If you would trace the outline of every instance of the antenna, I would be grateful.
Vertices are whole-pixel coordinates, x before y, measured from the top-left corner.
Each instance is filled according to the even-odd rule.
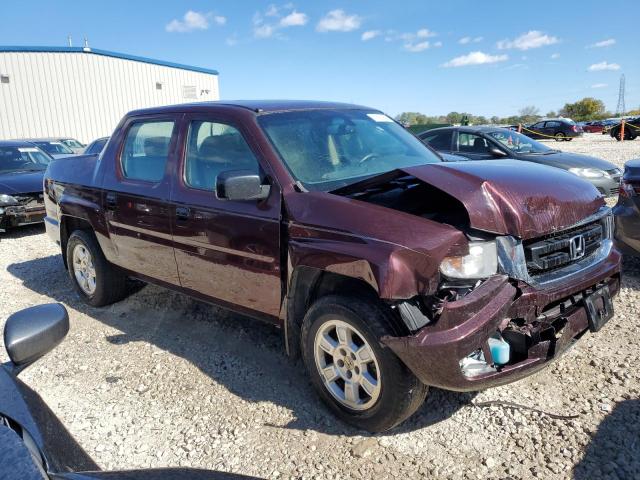
[[[616,116],[624,116],[626,111],[625,98],[625,76],[623,73],[620,78],[619,91],[618,101],[616,111]]]
[[[68,46],[71,47],[73,46],[72,41],[72,36],[70,35],[69,34],[67,38],[68,44]]]
[[[89,48],[89,43],[87,37],[85,37],[84,40],[84,48]]]

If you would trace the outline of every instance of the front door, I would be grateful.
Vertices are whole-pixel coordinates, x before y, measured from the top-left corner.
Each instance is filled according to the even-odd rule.
[[[115,250],[116,263],[126,269],[172,285],[180,285],[171,237],[171,223],[169,213],[170,171],[175,159],[179,115],[171,116],[133,118],[124,128],[124,140],[113,167],[105,171],[103,199],[109,231]]]
[[[490,150],[490,143],[483,137],[476,134],[465,132],[458,132],[456,145],[457,145],[456,151],[455,153],[468,158],[476,160],[489,159],[494,158]]]
[[[227,118],[213,118],[204,114],[194,115],[185,116],[185,130],[181,138],[182,156],[179,166],[179,173],[175,175],[171,198],[171,218],[176,258],[182,287],[221,304],[274,318],[278,316],[281,299],[280,233],[280,193],[277,185],[272,182],[270,195],[266,200],[232,201],[217,198],[215,188],[217,176],[223,171],[242,170],[259,173],[266,181],[267,173],[261,163],[259,151],[251,147],[249,136]]]

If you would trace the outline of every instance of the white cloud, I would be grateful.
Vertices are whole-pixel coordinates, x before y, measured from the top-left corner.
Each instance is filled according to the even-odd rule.
[[[508,56],[504,54],[500,55],[492,55],[484,53],[480,51],[475,51],[468,54],[454,58],[442,65],[445,67],[460,67],[474,65],[491,64],[501,62],[508,60]]]
[[[443,45],[441,41],[438,41],[433,44],[433,47],[437,47],[438,48],[443,46],[441,45]]]
[[[238,40],[236,35],[234,34],[233,36],[227,37],[225,41],[226,45],[232,47],[237,45],[238,44]]]
[[[168,23],[165,28],[167,32],[178,32],[182,33],[208,29],[210,25],[210,21],[220,26],[226,24],[226,17],[219,15],[215,15],[211,12],[203,13],[190,10],[185,13],[182,20],[175,19]]]
[[[431,46],[430,45],[429,41],[424,41],[422,42],[412,43],[408,43],[404,44],[404,47],[407,51],[416,53],[419,52],[423,51],[429,48]]]
[[[365,31],[361,36],[361,40],[364,41],[368,41],[375,38],[380,35],[382,34],[382,32],[378,30],[368,30],[370,31]]]
[[[500,49],[510,49],[527,50],[555,44],[560,40],[556,37],[547,35],[540,31],[532,30],[512,40],[507,39],[497,42],[497,47]]]
[[[608,47],[613,45],[616,44],[616,40],[612,38],[610,38],[593,44],[588,46],[590,48],[599,48]]]
[[[608,70],[613,71],[618,70],[620,69],[620,65],[615,63],[609,63],[605,61],[590,65],[588,68],[588,71],[604,71]]]
[[[604,83],[598,83],[591,85],[592,90],[593,89],[604,88],[608,86],[608,84]]]
[[[304,26],[308,21],[308,16],[304,13],[298,12],[294,10],[284,17],[280,19],[279,23],[281,27]]]
[[[253,17],[253,33],[255,38],[262,39],[273,37],[284,38],[278,31],[284,29],[291,27],[305,26],[308,22],[308,17],[305,13],[295,10],[294,5],[290,3],[282,6],[270,5],[264,13],[256,12]]]
[[[550,58],[555,60],[556,59],[560,58],[560,54],[559,53],[555,53],[551,55]]]
[[[460,38],[458,41],[458,43],[463,45],[471,43],[478,43],[482,41],[483,40],[483,36],[474,37],[467,36]]]
[[[327,13],[325,16],[321,18],[316,27],[316,30],[320,32],[327,32],[334,31],[347,32],[355,30],[361,27],[362,19],[360,16],[354,14],[349,16],[343,9],[336,9]]]
[[[416,37],[419,38],[428,38],[436,36],[437,34],[429,30],[429,29],[424,28],[419,30],[416,33]]]

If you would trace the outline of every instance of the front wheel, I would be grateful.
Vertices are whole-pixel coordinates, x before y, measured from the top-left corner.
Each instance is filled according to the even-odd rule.
[[[302,330],[302,353],[311,381],[321,397],[341,419],[359,428],[374,432],[385,431],[400,423],[416,411],[424,401],[428,387],[420,382],[391,350],[382,345],[378,339],[386,335],[397,335],[392,326],[392,321],[382,307],[370,300],[332,295],[320,299],[310,309],[305,317]]]
[[[116,267],[107,261],[95,237],[92,233],[82,230],[77,230],[72,233],[67,242],[66,257],[70,277],[77,292],[85,303],[95,307],[107,305],[123,299],[126,295],[127,289],[126,276]]]
[[[561,132],[559,132],[555,134],[555,139],[557,142],[564,141],[566,138],[565,134]]]

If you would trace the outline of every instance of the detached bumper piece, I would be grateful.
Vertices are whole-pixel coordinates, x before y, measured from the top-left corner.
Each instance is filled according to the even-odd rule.
[[[599,330],[613,315],[612,297],[618,293],[620,282],[618,256],[617,252],[591,274],[583,276],[555,289],[537,290],[522,282],[512,280],[505,275],[497,275],[490,278],[460,300],[446,302],[437,321],[424,327],[413,335],[405,337],[383,337],[382,342],[396,353],[413,373],[425,384],[456,391],[472,391],[509,383],[529,375],[545,366],[547,362],[561,354],[586,332]],[[493,359],[492,352],[499,352],[500,358]],[[496,351],[496,345],[504,347]]]

